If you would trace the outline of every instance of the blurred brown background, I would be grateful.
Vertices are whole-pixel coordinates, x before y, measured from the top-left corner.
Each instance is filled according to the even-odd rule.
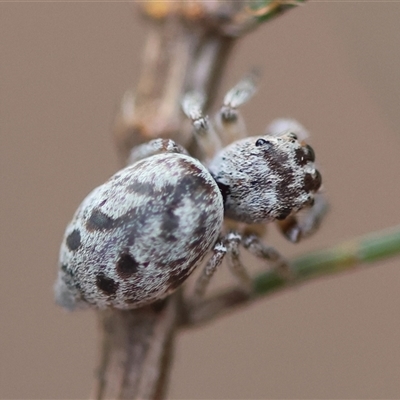
[[[115,110],[124,91],[135,85],[146,28],[126,3],[2,3],[0,7],[1,101],[1,247],[0,398],[78,399],[88,397],[96,356],[97,335],[95,313],[89,312],[67,313],[54,305],[52,291],[59,245],[64,228],[78,204],[91,189],[106,180],[119,166],[110,135]],[[237,48],[223,85],[225,90],[253,66],[261,67],[263,74],[259,93],[244,110],[252,134],[260,133],[269,121],[278,116],[296,117],[309,128],[323,175],[325,190],[332,204],[331,212],[319,234],[298,246],[287,244],[272,228],[269,240],[287,255],[295,255],[313,249],[331,245],[362,234],[400,223],[400,131],[400,2],[352,3],[311,2],[249,35]],[[171,398],[183,399],[218,398],[400,398],[400,263],[398,259],[380,263],[372,268],[317,281],[276,296],[209,326],[179,336],[170,392]],[[219,281],[232,278],[223,271],[218,276]]]

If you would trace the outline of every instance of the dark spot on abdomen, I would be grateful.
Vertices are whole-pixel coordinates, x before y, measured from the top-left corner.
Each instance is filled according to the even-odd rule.
[[[87,229],[91,231],[94,230],[106,230],[113,229],[115,225],[115,220],[104,213],[98,209],[94,209],[91,215],[87,221],[86,224]]]
[[[168,241],[175,241],[178,239],[177,238],[174,234],[177,230],[179,226],[180,217],[174,214],[173,210],[171,209],[165,211],[162,222],[161,227],[161,237]]]
[[[114,295],[119,287],[119,283],[108,277],[105,274],[101,273],[96,277],[96,284],[98,288],[108,295]]]
[[[70,233],[66,239],[66,243],[68,247],[71,251],[75,251],[76,250],[80,247],[81,243],[81,238],[80,231],[77,229],[76,229]]]
[[[120,277],[125,279],[136,273],[138,271],[139,263],[128,253],[122,253],[120,256],[119,260],[117,261],[116,268],[117,272],[120,276]]]

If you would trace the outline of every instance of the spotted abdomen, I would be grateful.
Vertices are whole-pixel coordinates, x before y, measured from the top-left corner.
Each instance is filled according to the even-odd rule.
[[[223,202],[219,189],[210,174],[200,162],[188,156],[180,154],[160,154],[140,161],[120,171],[89,194],[80,206],[66,230],[60,253],[60,268],[56,288],[56,297],[59,304],[69,309],[91,305],[103,308],[108,306],[124,309],[140,307],[163,297],[177,288],[201,261],[216,240],[221,230],[223,215]]]

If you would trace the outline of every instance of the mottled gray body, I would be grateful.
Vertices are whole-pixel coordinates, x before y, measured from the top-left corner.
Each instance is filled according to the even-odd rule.
[[[180,286],[211,250],[209,259],[194,286],[192,302],[202,297],[213,274],[226,256],[228,266],[246,291],[251,289],[250,279],[240,259],[239,246],[243,246],[256,257],[273,263],[287,277],[289,267],[284,258],[272,248],[264,245],[256,235],[261,230],[242,224],[233,224],[235,232],[224,232],[222,228],[224,216],[241,223],[256,224],[275,221],[285,237],[294,242],[310,235],[318,227],[326,209],[321,196],[315,196],[321,185],[321,177],[314,164],[315,158],[314,151],[301,140],[308,134],[296,120],[276,120],[269,128],[269,134],[257,137],[247,137],[244,121],[237,107],[247,101],[255,92],[254,79],[250,76],[230,90],[216,119],[217,127],[203,114],[204,96],[199,92],[187,92],[182,102],[183,111],[192,120],[193,130],[198,146],[198,154],[208,169],[197,160],[189,156],[184,148],[169,139],[155,139],[132,149],[130,161],[132,165],[118,172],[107,182],[90,193],[80,206],[66,231],[61,247],[58,278],[55,289],[57,302],[68,309],[81,308],[88,306],[127,309],[144,306],[163,298]],[[303,208],[309,208],[302,221],[294,215]],[[233,143],[221,149],[221,142]]]
[[[248,223],[256,223],[284,219],[303,208],[312,204],[314,198],[313,194],[318,190],[321,184],[321,177],[314,164],[314,152],[310,147],[299,142],[294,134],[289,133],[278,137],[273,136],[251,137],[236,141],[219,152],[209,165],[209,170],[218,184],[224,196],[225,215],[235,220]]]
[[[123,309],[139,307],[164,297],[178,287],[201,261],[216,241],[222,227],[223,217],[223,200],[217,185],[203,165],[197,160],[182,154],[165,153],[144,159],[120,171],[89,194],[78,209],[66,231],[60,254],[60,270],[56,286],[57,303],[69,309],[81,308],[91,304],[101,308],[110,306]]]

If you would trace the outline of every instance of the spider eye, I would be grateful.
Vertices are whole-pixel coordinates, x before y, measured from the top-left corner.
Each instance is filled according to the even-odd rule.
[[[255,146],[260,147],[260,146],[269,145],[270,143],[270,142],[264,139],[258,139],[255,144]]]
[[[295,133],[291,132],[289,134],[288,132],[288,137],[289,137],[296,140],[298,139],[298,137]]]
[[[307,145],[305,146],[308,151],[308,157],[307,157],[309,161],[314,162],[315,160],[315,153],[313,149],[310,145]]]

